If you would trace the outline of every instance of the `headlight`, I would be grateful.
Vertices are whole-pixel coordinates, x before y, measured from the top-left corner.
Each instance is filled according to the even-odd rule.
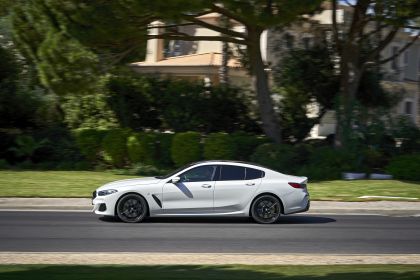
[[[104,196],[112,194],[118,191],[114,189],[110,189],[106,190],[98,191],[98,196]]]

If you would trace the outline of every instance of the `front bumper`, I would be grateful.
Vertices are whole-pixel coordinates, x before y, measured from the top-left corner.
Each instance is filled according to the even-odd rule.
[[[115,207],[115,204],[118,198],[118,196],[116,192],[115,194],[111,194],[106,196],[94,196],[92,200],[93,209],[91,210],[96,214],[109,216],[113,216],[115,215],[114,211]]]

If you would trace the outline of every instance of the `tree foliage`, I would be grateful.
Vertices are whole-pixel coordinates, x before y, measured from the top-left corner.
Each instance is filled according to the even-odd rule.
[[[63,76],[64,80],[69,82],[73,79],[80,84],[79,77],[88,76],[82,74],[91,71],[93,58],[77,46],[73,38],[98,56],[101,62],[118,63],[141,58],[148,38],[160,38],[172,40],[209,41],[225,41],[245,45],[251,66],[251,72],[254,78],[254,85],[263,129],[267,135],[276,141],[280,141],[280,128],[273,108],[265,66],[262,60],[260,48],[260,36],[265,29],[277,26],[285,26],[305,13],[310,13],[318,7],[321,1],[315,0],[302,0],[298,2],[287,0],[265,1],[244,1],[222,0],[217,2],[205,0],[193,1],[180,0],[174,1],[153,1],[143,0],[105,1],[67,0],[63,1],[43,0],[31,0],[20,6],[15,8],[14,22],[16,39],[24,52],[38,63],[45,63],[42,75],[44,84],[52,86],[61,75],[60,63],[54,64],[54,60],[71,62],[80,60],[86,54],[86,63],[77,64],[85,70],[75,71],[74,77]],[[231,21],[239,22],[246,28],[245,32],[237,32],[232,29],[201,20],[198,16],[217,12]],[[220,36],[191,36],[177,31],[176,25],[197,25],[218,32]],[[159,35],[147,35],[147,25],[154,20],[161,20],[166,23],[165,32]],[[68,56],[61,51],[75,47],[75,55]],[[48,38],[52,36],[59,39]],[[71,45],[66,46],[65,41]]]
[[[420,16],[420,2],[416,0],[359,0],[351,2],[347,1],[347,8],[351,10],[352,16],[342,24],[338,23],[337,18],[338,0],[331,0],[332,14],[332,20],[334,44],[337,54],[340,58],[340,103],[337,108],[338,118],[338,124],[336,136],[336,146],[347,146],[352,136],[353,114],[356,95],[361,83],[361,78],[366,70],[370,69],[378,72],[379,66],[394,59],[400,55],[419,38],[420,32],[413,33],[412,39],[390,56],[386,57],[381,57],[381,53],[393,40],[397,34],[405,28],[413,30],[419,29],[419,26],[413,26],[413,21]]]

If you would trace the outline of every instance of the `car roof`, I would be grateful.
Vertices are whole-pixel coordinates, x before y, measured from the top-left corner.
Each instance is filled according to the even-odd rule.
[[[225,160],[208,160],[204,161],[200,161],[192,163],[191,163],[190,167],[191,166],[199,164],[204,164],[208,163],[213,164],[222,164],[226,163],[237,164],[242,164],[249,165],[266,169],[271,170],[271,169],[261,165],[254,163],[243,161]],[[274,171],[273,169],[272,171]],[[276,170],[275,172],[277,172]]]

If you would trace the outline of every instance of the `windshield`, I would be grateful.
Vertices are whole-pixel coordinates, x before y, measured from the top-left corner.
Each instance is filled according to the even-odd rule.
[[[173,171],[166,175],[158,176],[157,176],[154,178],[161,179],[166,179],[174,175],[182,170],[187,168],[197,163],[190,163],[190,164],[183,166]]]

